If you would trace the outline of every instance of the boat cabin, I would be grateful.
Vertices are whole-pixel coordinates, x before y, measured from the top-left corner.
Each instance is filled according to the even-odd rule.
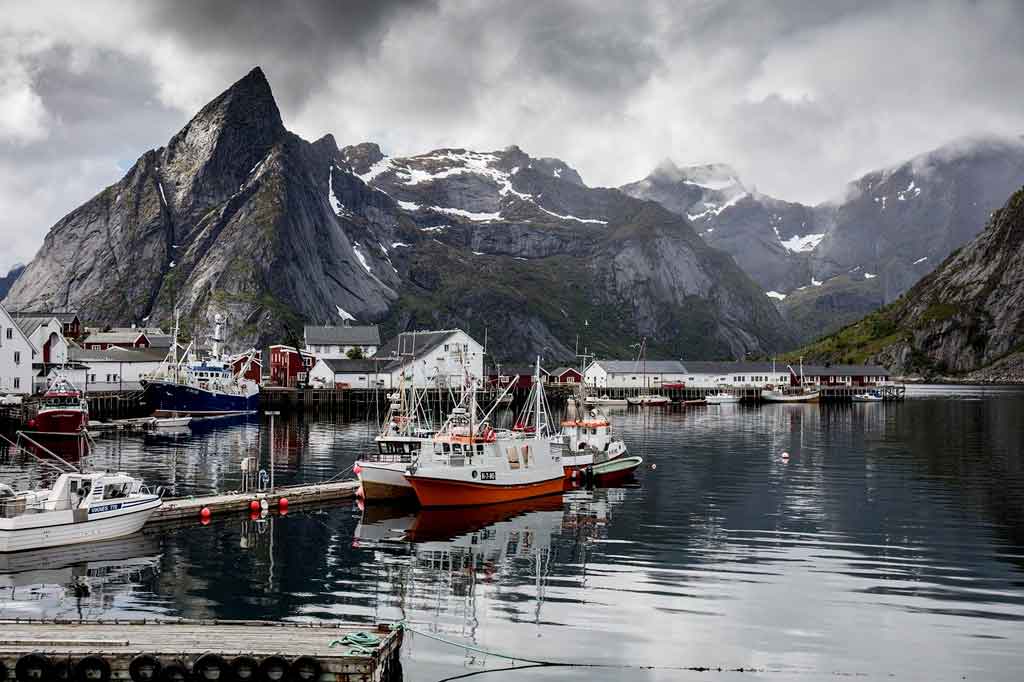
[[[111,474],[100,472],[98,473],[76,473],[62,474],[57,480],[44,502],[43,511],[58,511],[72,509],[86,508],[97,502],[118,501],[140,492],[142,482],[123,473]]]
[[[570,451],[581,451],[589,448],[600,451],[606,450],[615,438],[613,434],[609,420],[592,412],[589,418],[569,420],[562,421],[562,444]]]

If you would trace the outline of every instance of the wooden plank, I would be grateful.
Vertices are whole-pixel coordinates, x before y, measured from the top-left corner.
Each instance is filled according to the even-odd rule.
[[[359,486],[358,481],[348,480],[335,482],[279,487],[272,494],[268,492],[228,493],[198,497],[165,499],[163,504],[150,519],[150,523],[188,518],[197,516],[202,508],[208,508],[212,515],[247,512],[251,502],[266,500],[269,509],[277,509],[280,498],[287,498],[289,509],[309,505],[342,500],[353,499]]]

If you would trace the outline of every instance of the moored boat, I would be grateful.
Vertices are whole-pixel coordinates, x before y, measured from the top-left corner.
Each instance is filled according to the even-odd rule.
[[[595,482],[605,484],[621,480],[628,479],[643,462],[642,458],[638,456],[625,456],[596,463],[589,467],[587,472]]]
[[[12,552],[111,539],[138,532],[162,503],[160,493],[146,489],[141,480],[122,473],[61,473],[51,489],[16,492],[9,486],[0,484],[0,552]]]
[[[641,394],[636,396],[631,396],[626,399],[628,404],[642,406],[646,405],[651,406],[656,406],[665,405],[671,403],[671,399],[669,397],[658,394]]]
[[[875,389],[870,391],[852,395],[852,401],[855,402],[871,403],[878,402],[882,402],[884,399],[881,393]]]
[[[733,391],[723,389],[712,394],[708,394],[705,398],[706,403],[710,405],[735,404],[741,402],[741,397]]]
[[[623,398],[613,398],[605,394],[598,396],[587,396],[585,399],[585,405],[608,406],[624,406],[629,404],[627,399]]]
[[[89,411],[88,404],[80,391],[65,377],[61,375],[54,380],[45,393],[37,413],[28,423],[30,430],[40,435],[78,436],[86,430],[89,420]]]
[[[433,441],[431,457],[419,457],[408,469],[406,477],[414,489],[419,503],[424,507],[469,506],[506,502],[558,493],[563,487],[564,473],[560,456],[552,450],[549,438],[544,391],[541,381],[538,360],[527,406],[513,431],[497,431],[486,421],[476,421],[475,381],[470,387],[459,406],[455,408]]]
[[[625,442],[615,434],[608,418],[596,409],[590,410],[588,414],[577,416],[574,402],[570,398],[567,417],[561,423],[561,432],[551,439],[553,447],[561,448],[560,455],[566,477],[571,476],[574,471],[601,462],[623,456],[627,450]]]

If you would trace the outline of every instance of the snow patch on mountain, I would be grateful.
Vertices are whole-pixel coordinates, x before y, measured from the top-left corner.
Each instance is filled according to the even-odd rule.
[[[799,253],[812,251],[826,236],[823,232],[818,234],[796,235],[786,240],[780,239],[780,243],[789,251],[795,253]],[[780,236],[777,229],[775,229],[776,236]]]
[[[765,296],[781,301],[786,299],[788,295],[775,291],[767,291]]]

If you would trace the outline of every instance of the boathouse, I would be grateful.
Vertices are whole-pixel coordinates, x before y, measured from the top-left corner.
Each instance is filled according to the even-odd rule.
[[[315,355],[291,346],[278,344],[269,347],[270,363],[270,383],[275,386],[288,387],[293,388],[307,383],[309,373],[316,362]]]
[[[657,389],[666,384],[679,385],[685,381],[686,369],[682,362],[675,360],[595,360],[585,369],[584,378],[588,386],[600,388],[641,388]]]
[[[871,386],[890,382],[890,373],[887,368],[875,365],[803,365],[804,382],[822,386]]]
[[[71,361],[87,367],[84,385],[79,386],[86,393],[135,391],[142,389],[141,380],[157,370],[166,358],[166,354],[162,350],[140,349],[129,349],[114,347],[103,349],[79,348],[72,346],[69,351],[69,357]]]
[[[365,357],[371,357],[376,353],[380,345],[379,328],[375,325],[360,326],[354,325],[343,325],[339,326],[304,326],[304,350],[319,358],[348,358],[350,353],[357,353]]]
[[[92,350],[106,350],[110,348],[133,349],[149,349],[152,344],[147,335],[139,329],[123,328],[119,330],[99,331],[89,333],[82,342],[82,348]]]
[[[4,307],[0,303],[0,394],[30,394],[33,389],[33,360],[36,350],[29,338]]]
[[[763,388],[767,386],[786,385],[792,383],[790,371],[785,364],[777,364],[773,367],[771,362],[723,361],[705,361],[683,360],[683,364],[686,369],[685,386],[693,388],[710,388],[725,386]]]
[[[344,389],[351,388],[392,388],[392,373],[382,369],[390,362],[385,362],[380,359],[363,359],[319,358],[309,374],[309,384],[315,387]]]
[[[583,373],[578,369],[570,367],[559,367],[549,373],[548,383],[563,385],[576,385],[583,382]]]

